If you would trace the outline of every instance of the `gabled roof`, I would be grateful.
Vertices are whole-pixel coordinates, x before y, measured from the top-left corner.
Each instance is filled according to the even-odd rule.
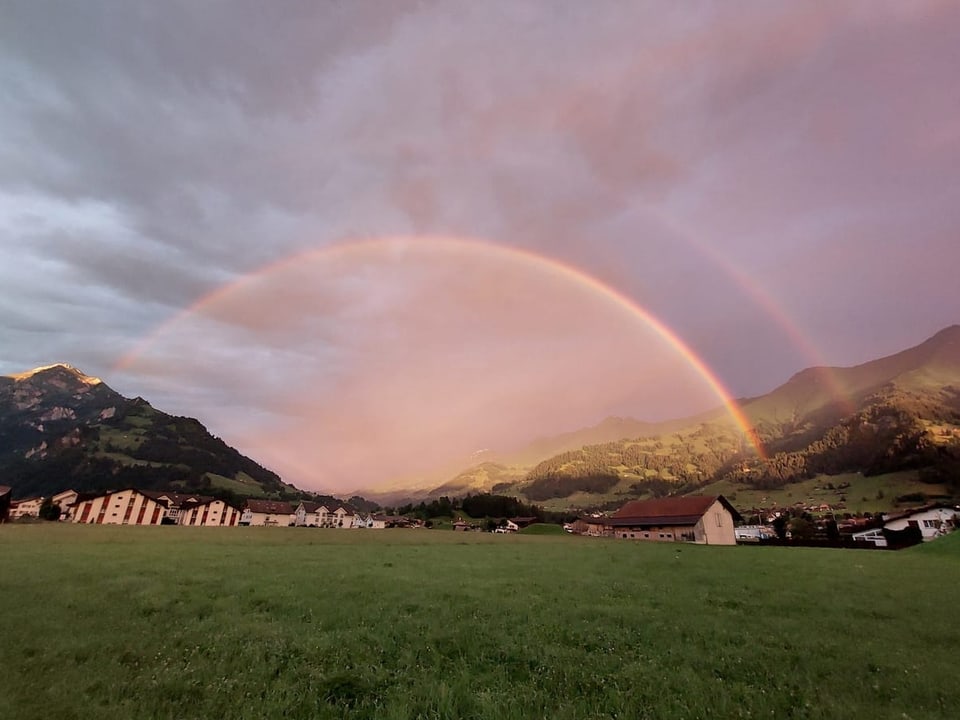
[[[742,520],[741,514],[721,495],[719,496],[703,496],[669,497],[647,500],[629,501],[610,517],[607,524],[616,525],[695,525],[715,502],[720,502],[731,514],[735,521]]]
[[[185,510],[211,504],[219,500],[223,503],[225,507],[231,507],[237,510],[240,509],[236,505],[220,498],[202,496],[202,499],[192,502],[187,503],[183,508]]]
[[[145,491],[129,486],[120,489],[100,492],[78,492],[76,500],[72,503],[73,507],[87,501],[102,497],[112,496],[121,493],[129,491],[142,495],[165,507],[170,507],[167,499],[171,493],[166,493],[154,491]]]
[[[250,499],[246,501],[246,509],[256,513],[273,514],[295,514],[295,509],[289,502],[281,501],[254,499]]]
[[[77,497],[71,505],[75,506],[96,498],[101,497],[110,493],[92,492],[78,492]]]
[[[309,501],[301,501],[298,507],[301,505],[306,513],[313,513],[317,511],[320,507],[323,507],[321,503]]]
[[[0,485],[0,497],[2,497],[12,492],[12,487]]]

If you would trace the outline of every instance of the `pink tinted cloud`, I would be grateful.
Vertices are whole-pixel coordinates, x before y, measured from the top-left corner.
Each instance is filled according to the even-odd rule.
[[[129,366],[131,370],[166,367],[163,383],[188,385],[202,375],[216,393],[255,383],[263,422],[234,416],[229,408],[210,406],[204,416],[229,440],[253,451],[261,462],[289,471],[287,479],[309,488],[347,490],[404,478],[422,477],[464,461],[478,449],[510,450],[537,437],[622,413],[656,420],[718,406],[721,400],[669,344],[637,314],[588,285],[536,261],[477,245],[416,242],[398,246],[382,243],[311,255],[235,286],[162,331]],[[194,343],[201,347],[230,347],[230,367],[215,353],[198,352],[184,361],[183,349]],[[179,358],[179,363],[165,365],[164,357]]]

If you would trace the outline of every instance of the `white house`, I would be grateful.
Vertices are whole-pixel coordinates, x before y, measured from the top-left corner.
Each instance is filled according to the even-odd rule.
[[[299,526],[316,527],[322,527],[328,513],[327,508],[320,503],[311,501],[301,501],[297,507],[295,513],[295,525]]]
[[[90,496],[80,496],[74,507],[73,522],[87,524],[161,525],[166,509],[166,503],[153,498],[142,492],[132,488]]]
[[[955,529],[960,521],[960,514],[955,507],[944,505],[933,505],[914,509],[894,514],[884,515],[884,529],[896,531],[901,531],[910,526],[918,527],[925,542],[950,532]]]
[[[193,526],[221,527],[226,526],[235,526],[239,524],[241,516],[241,510],[219,499],[208,498],[201,501],[189,504],[181,508],[179,516],[179,524]]]
[[[213,500],[212,497],[195,494],[189,494],[164,491],[143,491],[144,494],[165,505],[165,516],[167,524],[181,524],[181,513],[184,509],[202,502]]]
[[[44,498],[40,497],[25,498],[19,501],[15,500],[11,502],[9,514],[11,519],[18,519],[26,517],[38,517],[40,508]]]
[[[73,504],[78,500],[78,493],[73,490],[66,490],[52,496],[51,501],[60,508],[61,515],[60,519],[66,521],[70,520],[73,509]]]
[[[385,529],[389,518],[384,515],[371,514],[365,515],[358,513],[355,517],[355,526],[360,528],[375,529]]]
[[[888,543],[881,528],[875,528],[851,534],[853,539],[858,542],[870,543],[877,547],[887,547]]]

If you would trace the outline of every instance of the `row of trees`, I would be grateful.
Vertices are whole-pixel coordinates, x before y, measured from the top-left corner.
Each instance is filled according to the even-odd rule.
[[[441,517],[454,517],[460,515],[473,519],[523,517],[534,517],[543,522],[560,522],[569,518],[563,513],[552,513],[537,505],[525,503],[515,497],[488,493],[468,494],[461,498],[445,496],[416,504],[410,503],[393,509],[398,514],[417,518],[427,521]]]

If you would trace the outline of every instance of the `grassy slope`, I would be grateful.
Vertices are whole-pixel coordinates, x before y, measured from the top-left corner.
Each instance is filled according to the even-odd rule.
[[[425,531],[331,531],[300,529],[117,528],[37,525],[0,527],[0,607],[6,632],[0,647],[0,688],[5,718],[602,718],[689,718],[768,717],[793,718],[953,718],[960,701],[955,669],[960,627],[950,619],[960,599],[960,542],[895,553],[778,548],[717,548],[558,537],[501,536]]]
[[[866,477],[859,473],[850,473],[834,475],[823,475],[774,490],[756,490],[740,484],[723,481],[712,483],[696,491],[706,495],[723,494],[739,509],[758,507],[788,507],[796,503],[807,505],[827,504],[835,506],[842,502],[850,513],[873,512],[889,512],[897,507],[896,497],[920,492],[928,495],[949,494],[949,489],[941,485],[920,483],[916,471],[903,471],[888,474]],[[906,502],[904,507],[923,504],[918,502]]]
[[[213,487],[229,490],[242,496],[257,497],[261,497],[276,496],[276,493],[267,493],[264,488],[245,472],[240,471],[235,479],[212,473],[205,473],[210,480]]]

